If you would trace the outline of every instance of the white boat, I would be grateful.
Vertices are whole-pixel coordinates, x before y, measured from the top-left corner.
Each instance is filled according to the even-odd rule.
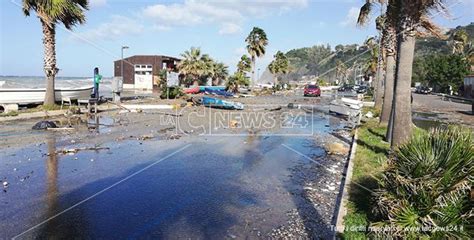
[[[363,102],[358,100],[346,98],[341,98],[343,99],[338,99],[331,101],[331,103],[329,107],[329,111],[331,112],[350,117],[354,117],[359,115],[361,111],[362,105],[363,107]]]
[[[0,88],[0,104],[39,104],[43,103],[45,97],[45,93],[46,89],[42,88],[35,89],[17,88]],[[93,86],[86,86],[88,87],[68,88],[57,88],[55,91],[55,100],[59,102],[63,100],[81,100],[90,99],[91,93]]]

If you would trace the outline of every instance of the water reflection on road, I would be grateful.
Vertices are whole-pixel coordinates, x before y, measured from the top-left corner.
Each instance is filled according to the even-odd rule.
[[[192,136],[173,141],[152,140],[140,142],[134,141],[112,142],[108,152],[85,151],[70,155],[56,154],[56,150],[71,147],[63,142],[59,145],[55,135],[45,134],[45,144],[9,150],[5,155],[0,170],[0,177],[6,176],[12,184],[7,192],[1,195],[1,208],[7,210],[0,213],[0,238],[10,238],[21,234],[18,239],[43,238],[105,238],[110,239],[133,238],[224,238],[232,235],[240,238],[255,237],[285,223],[287,211],[297,208],[291,189],[302,188],[291,179],[293,167],[310,162],[281,147],[284,143],[307,155],[323,156],[325,151],[315,146],[310,136],[260,136],[252,134],[244,136],[198,137]],[[318,117],[313,123],[317,134],[323,134],[330,125],[335,125],[334,121]],[[18,181],[18,176],[34,170],[34,175],[24,181]],[[178,154],[169,155],[188,144],[192,146]],[[113,185],[138,172],[140,173],[119,184]],[[13,166],[19,171],[11,172]],[[163,161],[164,156],[171,156]]]

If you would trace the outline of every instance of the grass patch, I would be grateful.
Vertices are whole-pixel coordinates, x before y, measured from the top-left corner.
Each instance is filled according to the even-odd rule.
[[[0,113],[0,117],[5,117],[18,116],[19,114],[28,113],[40,112],[44,111],[48,111],[61,110],[61,105],[55,105],[57,104],[53,105],[39,105],[35,107],[29,107],[25,109],[22,109],[18,111],[11,111],[7,113]],[[76,109],[79,107],[77,106],[72,106],[66,105],[68,106],[63,106],[62,110],[72,109]]]
[[[372,212],[373,201],[371,191],[378,188],[377,178],[381,176],[390,149],[390,145],[383,140],[386,132],[386,126],[379,126],[377,120],[370,120],[362,125],[358,131],[357,150],[354,160],[352,181],[349,190],[349,201],[347,206],[348,212],[344,219],[345,226],[344,239],[367,239],[364,229],[372,222],[376,220]]]
[[[7,117],[18,116],[19,114],[19,112],[17,111],[11,111],[7,113],[0,113],[0,117]]]

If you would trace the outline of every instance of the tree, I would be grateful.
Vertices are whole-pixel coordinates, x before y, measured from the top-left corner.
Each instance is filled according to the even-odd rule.
[[[346,83],[347,71],[347,67],[341,60],[337,60],[336,65],[336,77],[339,81],[340,79],[342,83]]]
[[[436,1],[414,0],[390,0],[389,4],[393,8],[393,12],[395,17],[397,37],[397,54],[393,104],[393,124],[390,126],[392,130],[391,143],[392,148],[406,142],[411,135],[412,131],[411,91],[412,66],[414,57],[415,43],[417,31],[420,26],[432,34],[441,36],[439,28],[430,21],[428,14],[429,10],[440,8],[446,11],[442,0]]]
[[[459,29],[461,30],[454,31],[452,35],[452,39],[451,43],[452,51],[453,54],[457,53],[458,54],[462,54],[466,45],[469,41],[469,37],[467,33],[464,29]]]
[[[213,66],[213,73],[212,77],[213,81],[213,85],[217,85],[221,84],[221,82],[226,80],[229,74],[228,70],[228,66],[221,62],[217,63],[215,62]]]
[[[247,44],[247,50],[250,56],[251,56],[252,68],[252,82],[255,83],[255,72],[256,58],[258,58],[264,55],[265,55],[265,49],[268,44],[268,40],[266,34],[263,29],[256,27],[253,28],[253,29],[245,40]]]
[[[274,83],[276,86],[278,83],[278,76],[281,74],[285,74],[289,72],[289,62],[285,54],[280,51],[278,51],[274,56],[274,60],[269,64],[268,68],[271,73],[275,76]]]
[[[243,55],[237,65],[237,71],[240,72],[244,73],[249,72],[252,70],[251,60],[247,55]]]
[[[377,71],[379,54],[379,48],[378,48],[376,39],[374,37],[370,37],[365,41],[364,45],[367,46],[370,51],[370,56],[367,60],[364,65],[365,71],[367,75],[374,76]]]
[[[375,84],[375,108],[379,111],[382,107],[383,98],[384,92],[383,85],[383,57],[385,49],[381,48],[379,52],[377,59],[376,67]],[[363,25],[367,23],[370,14],[372,10],[375,3],[379,3],[382,9],[385,2],[385,0],[366,0],[366,2],[361,8],[359,13],[358,22],[357,20],[358,25]],[[376,27],[379,33],[379,45],[381,45],[380,42],[381,40],[382,42],[384,37],[382,33],[385,19],[383,15],[376,18]]]
[[[469,72],[469,65],[466,59],[461,56],[456,54],[446,55],[441,55],[440,54],[436,55],[428,56],[424,59],[425,63],[426,79],[430,86],[432,86],[439,92],[449,93],[450,86],[453,88],[454,92],[457,92],[459,86],[463,84],[464,75],[465,77]]]
[[[180,73],[185,75],[186,79],[190,79],[194,85],[199,85],[199,81],[201,80],[203,76],[208,76],[211,74],[212,68],[211,70],[212,64],[212,59],[206,54],[202,55],[200,48],[193,47],[189,50],[187,50],[181,55],[183,59],[182,61],[178,63],[178,68]]]
[[[56,36],[56,23],[62,23],[67,29],[71,30],[76,24],[83,24],[85,21],[85,16],[84,11],[88,9],[88,0],[68,0],[70,1],[44,0],[40,1],[36,0],[23,0],[22,4],[23,12],[26,16],[29,16],[31,11],[35,11],[41,23],[43,31],[44,61],[44,69],[46,77],[46,90],[44,102],[44,105],[55,105],[55,77],[59,69],[57,68],[55,34]]]

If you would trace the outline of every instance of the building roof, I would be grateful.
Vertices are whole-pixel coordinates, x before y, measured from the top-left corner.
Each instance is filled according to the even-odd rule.
[[[133,55],[131,56],[125,57],[124,60],[134,58],[140,58],[147,57],[160,58],[164,60],[172,60],[181,61],[181,59],[179,58],[174,57],[170,56],[162,55]],[[118,62],[122,60],[120,59],[116,60],[113,62]]]

